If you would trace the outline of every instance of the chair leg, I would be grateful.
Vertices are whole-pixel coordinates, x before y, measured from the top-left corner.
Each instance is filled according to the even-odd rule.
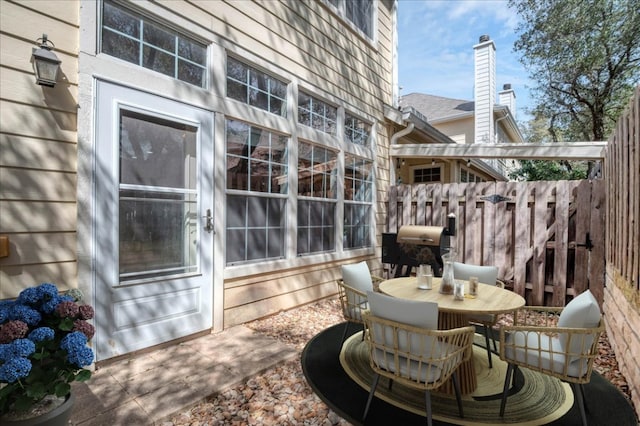
[[[506,405],[506,401],[511,381],[511,377],[514,372],[514,364],[509,363],[506,374],[505,379],[502,398],[500,409],[500,417],[503,417]]]
[[[488,327],[490,331],[492,340],[493,342],[494,351],[497,353],[498,351],[496,341],[495,330],[492,328],[494,327]]]
[[[427,424],[428,426],[432,426],[432,410],[430,392],[431,391],[427,390],[425,392],[425,400],[427,419]]]
[[[459,383],[456,372],[452,373],[452,378],[458,407],[460,418],[464,418],[463,408]]]
[[[574,396],[577,400],[581,415],[582,421],[583,426],[587,426],[587,419],[585,409],[584,399],[584,395],[582,385],[574,383],[571,383],[572,391],[573,389]]]
[[[365,420],[367,415],[376,389],[380,376],[379,374],[376,374],[373,381],[368,398],[363,416],[363,424]]]
[[[490,340],[489,336],[490,328],[486,325],[484,325],[485,342],[488,358],[489,368],[492,368],[492,356],[491,351]],[[494,340],[494,344],[495,346],[495,342]]]

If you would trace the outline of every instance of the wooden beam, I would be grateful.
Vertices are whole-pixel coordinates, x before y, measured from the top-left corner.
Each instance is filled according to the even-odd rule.
[[[604,152],[607,142],[573,142],[567,143],[525,144],[394,144],[390,146],[390,157],[424,157],[469,159],[474,158],[487,158],[559,160],[599,160],[604,158]]]

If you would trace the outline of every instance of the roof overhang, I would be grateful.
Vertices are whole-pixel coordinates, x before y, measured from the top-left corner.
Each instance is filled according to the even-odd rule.
[[[511,138],[511,142],[518,143],[524,143],[524,138],[514,117],[512,113],[508,107],[504,105],[495,105],[494,110],[494,115],[500,115],[500,117],[495,117],[496,123],[500,122],[504,122],[504,128],[506,132]]]
[[[607,142],[571,142],[566,143],[522,144],[394,144],[390,146],[390,157],[436,157],[458,159],[491,158],[542,160],[600,160],[604,158],[604,153]]]
[[[418,138],[425,141],[425,145],[434,143],[439,144],[456,144],[453,140],[428,123],[426,117],[412,107],[405,108],[401,111],[391,107],[387,106],[385,108],[385,117],[396,124],[403,126],[408,126],[413,123],[413,127],[410,133],[415,133]]]

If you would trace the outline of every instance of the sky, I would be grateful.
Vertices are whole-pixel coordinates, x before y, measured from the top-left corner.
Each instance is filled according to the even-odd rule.
[[[516,96],[516,112],[518,121],[526,120],[525,107],[532,106],[527,86],[533,86],[524,67],[519,61],[519,55],[513,52],[513,45],[517,37],[515,31],[518,21],[518,15],[509,9],[506,0],[450,0],[446,1],[428,0],[398,0],[398,58],[400,94],[422,93],[465,100],[474,100],[474,45],[478,44],[480,35],[488,34],[496,46],[496,85],[499,92],[505,83],[511,84]]]

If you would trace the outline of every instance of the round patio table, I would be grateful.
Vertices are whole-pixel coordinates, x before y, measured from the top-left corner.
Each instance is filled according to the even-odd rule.
[[[425,290],[417,288],[417,279],[413,276],[386,280],[381,282],[379,288],[382,293],[395,297],[413,300],[434,302],[438,304],[439,317],[438,324],[438,329],[451,329],[469,325],[469,315],[497,314],[511,312],[520,308],[525,305],[525,298],[511,291],[496,286],[480,283],[478,287],[478,295],[474,298],[466,297],[462,300],[454,300],[453,294],[440,294],[439,289],[442,279],[433,277],[433,285],[431,290]],[[462,394],[469,394],[475,391],[477,384],[476,375],[473,358],[459,366],[458,377]],[[449,381],[441,387],[438,391],[454,394],[453,384]],[[468,287],[465,280],[465,287]]]

